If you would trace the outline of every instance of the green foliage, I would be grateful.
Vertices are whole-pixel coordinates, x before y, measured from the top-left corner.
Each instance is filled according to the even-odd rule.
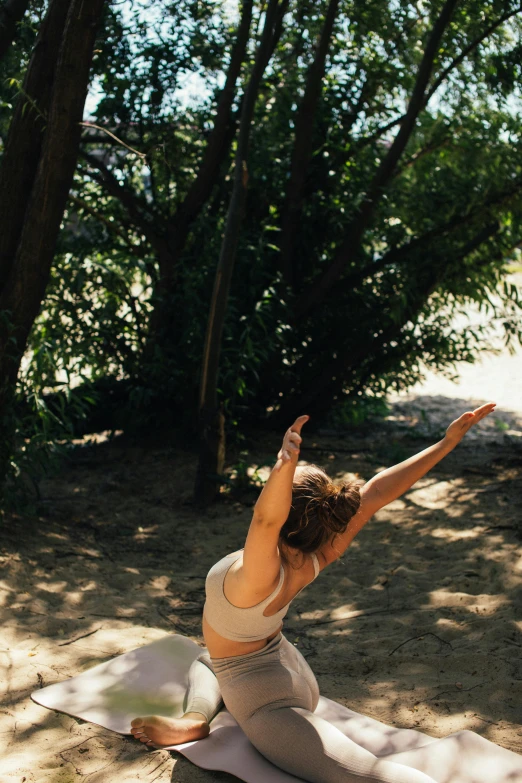
[[[74,433],[74,424],[86,416],[88,408],[94,402],[84,387],[82,395],[72,396],[68,383],[62,383],[63,393],[55,396],[50,405],[45,390],[46,379],[57,375],[56,359],[57,349],[51,339],[42,339],[41,343],[33,348],[31,359],[22,370],[19,376],[17,388],[13,391],[4,386],[2,390],[3,408],[0,447],[0,458],[3,463],[3,501],[5,505],[16,509],[34,503],[39,497],[38,480],[59,468]],[[2,328],[11,330],[8,313],[2,313]]]
[[[28,63],[47,4],[44,0],[32,0],[27,13],[17,27],[17,34],[5,56],[0,62],[0,154],[2,150],[14,107],[18,98],[24,73]]]
[[[271,455],[267,461],[253,466],[248,450],[241,450],[237,458],[233,458],[224,475],[220,477],[222,496],[232,500],[236,499],[243,502],[248,499],[253,503],[266,482],[274,461]]]
[[[338,405],[334,406],[326,420],[327,426],[333,427],[340,430],[363,424],[368,421],[374,418],[381,418],[385,416],[389,413],[390,409],[386,401],[385,396],[374,396],[369,393],[362,393],[344,399]]]
[[[296,303],[327,271],[358,217],[374,175],[391,144],[409,100],[426,42],[443,1],[420,4],[374,0],[363,4],[342,0],[334,29],[317,110],[309,129],[312,145],[294,250],[292,283],[284,280],[281,266],[282,226],[295,138],[295,126],[327,4],[292,0],[258,98],[248,161],[249,189],[222,344],[219,389],[230,435],[243,423],[260,423],[298,404],[336,426],[348,426],[384,412],[386,392],[411,387],[428,367],[452,375],[456,361],[475,361],[500,330],[507,345],[515,346],[522,334],[520,291],[506,276],[522,239],[522,209],[520,57],[522,13],[497,26],[460,61],[458,56],[516,4],[475,0],[461,2],[437,52],[431,84],[452,67],[420,115],[402,157],[377,202],[360,246],[347,258],[342,274],[319,307],[296,317]],[[93,89],[99,98],[91,119],[146,156],[144,160],[92,128],[84,137],[84,149],[102,159],[121,191],[103,185],[105,175],[82,158],[42,312],[31,335],[21,395],[45,395],[85,384],[107,378],[129,382],[124,407],[132,424],[153,428],[175,423],[191,432],[195,429],[200,369],[208,310],[230,194],[234,141],[213,176],[210,198],[191,225],[185,244],[170,268],[165,260],[177,237],[173,222],[199,169],[215,120],[216,106],[237,32],[234,8],[220,0],[163,0],[153,4],[144,0],[108,7],[95,58]],[[250,68],[263,10],[257,3],[247,58],[233,105],[233,124]],[[78,410],[63,409],[62,423],[87,413],[81,405]],[[20,79],[24,58],[19,53],[9,75]],[[472,308],[483,311],[479,326],[466,318]],[[4,84],[0,97],[8,105],[14,96]],[[10,112],[1,108],[0,124]]]

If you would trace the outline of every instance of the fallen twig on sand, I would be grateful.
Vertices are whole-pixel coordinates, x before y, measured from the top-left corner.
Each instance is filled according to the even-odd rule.
[[[429,635],[433,636],[437,639],[443,644],[447,645],[453,650],[451,643],[444,640],[437,635],[431,632],[426,632],[424,633],[410,638],[406,640],[393,649],[388,655],[389,657],[400,648],[409,642],[415,640],[423,639],[424,637]]]
[[[71,644],[81,639],[86,638],[92,635],[102,628],[102,626],[100,626],[94,630],[76,637],[70,640],[64,642],[58,643],[58,646],[66,646]]]

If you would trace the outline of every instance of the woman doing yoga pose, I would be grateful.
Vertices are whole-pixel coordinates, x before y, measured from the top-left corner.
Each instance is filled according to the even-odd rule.
[[[203,632],[207,649],[190,668],[185,715],[177,720],[153,715],[132,720],[132,733],[137,739],[152,746],[173,745],[208,736],[210,722],[223,703],[257,750],[282,770],[313,783],[434,783],[433,779],[417,769],[380,758],[356,743],[327,721],[314,714],[320,696],[315,676],[303,656],[282,634],[282,620],[295,596],[343,553],[373,514],[403,494],[456,446],[470,428],[494,410],[495,403],[488,403],[452,422],[442,440],[401,463],[379,473],[363,486],[358,482],[335,486],[323,470],[313,465],[297,466],[302,428],[309,417],[300,415],[285,435],[277,461],[255,506],[244,548],[221,559],[209,571],[206,582],[206,601],[203,614]]]

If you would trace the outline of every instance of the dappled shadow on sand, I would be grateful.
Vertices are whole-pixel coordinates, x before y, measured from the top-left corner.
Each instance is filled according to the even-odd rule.
[[[8,773],[30,781],[63,781],[65,773],[88,776],[89,783],[135,780],[214,781],[232,777],[202,771],[164,751],[151,753],[133,741],[46,710],[28,701],[33,689],[70,677],[91,666],[172,632],[185,634],[202,644],[200,625],[206,571],[219,557],[242,546],[256,493],[222,501],[206,513],[194,509],[190,498],[196,458],[193,453],[158,445],[129,444],[123,438],[99,445],[78,447],[59,476],[42,483],[38,514],[32,517],[6,516],[2,533],[3,627],[1,649],[7,691],[2,738]],[[522,681],[522,525],[521,521],[522,419],[516,414],[499,410],[414,488],[374,517],[345,554],[295,601],[288,615],[284,631],[310,661],[324,695],[394,727],[414,728],[438,738],[468,728],[510,749],[522,753],[519,704]],[[393,405],[389,419],[342,433],[309,431],[300,456],[324,466],[337,481],[359,474],[363,478],[428,446],[452,419],[471,406],[443,398],[417,398],[414,403]],[[272,460],[280,442],[277,434],[259,434],[244,457],[253,468]]]

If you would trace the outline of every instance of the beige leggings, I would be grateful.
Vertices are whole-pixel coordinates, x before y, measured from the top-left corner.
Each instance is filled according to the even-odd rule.
[[[347,737],[333,725],[314,714],[319,698],[319,690],[314,674],[299,651],[280,633],[260,651],[227,658],[210,659],[207,653],[199,657],[191,667],[186,703],[186,712],[201,712],[209,722],[220,708],[222,698],[227,708],[256,749],[274,764],[287,772],[312,783],[435,783],[434,779],[412,767],[379,758]]]

